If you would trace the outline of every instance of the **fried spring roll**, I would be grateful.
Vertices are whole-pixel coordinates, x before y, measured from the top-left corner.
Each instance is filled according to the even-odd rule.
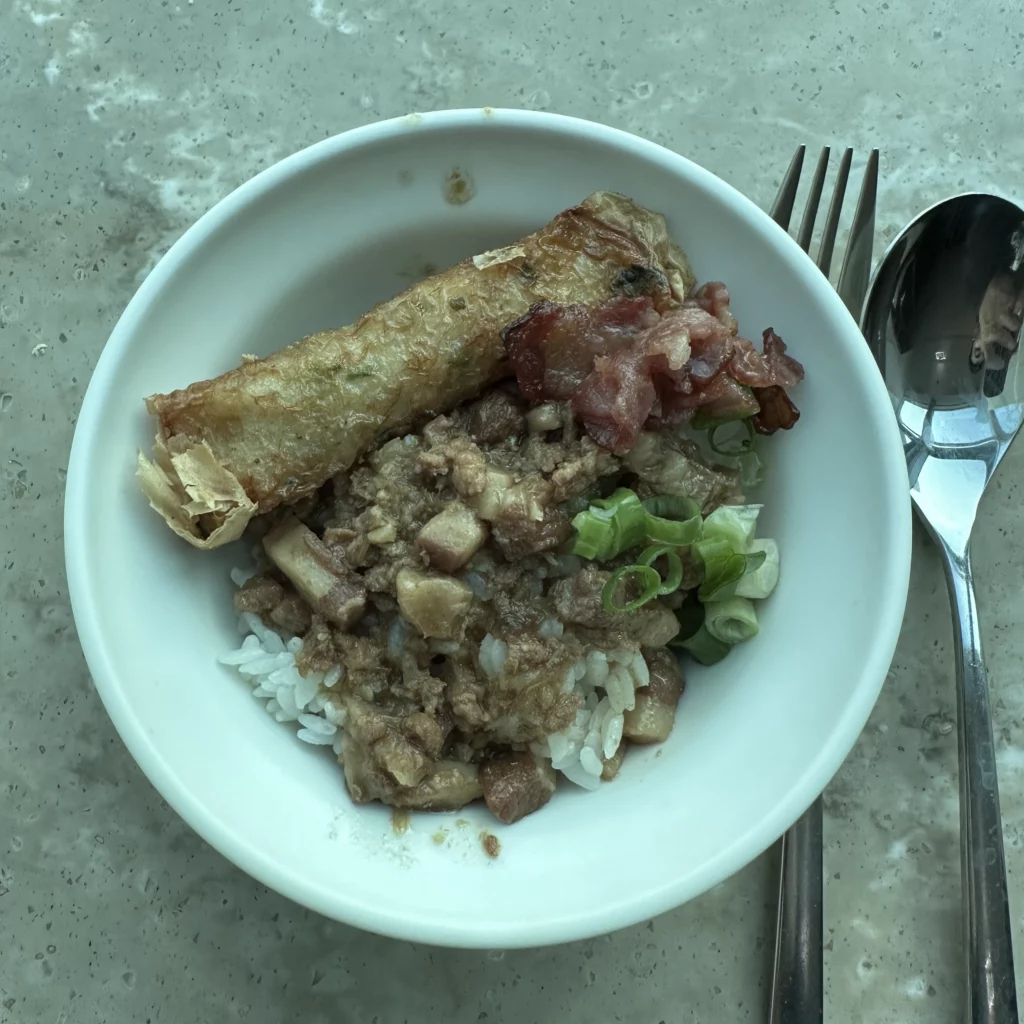
[[[197,548],[213,548],[238,538],[252,517],[310,494],[381,439],[473,396],[508,372],[499,330],[541,299],[561,303],[597,303],[618,294],[651,294],[660,310],[682,301],[695,282],[686,257],[669,236],[664,218],[615,193],[600,192],[555,217],[547,226],[517,243],[471,258],[375,307],[350,326],[312,335],[264,359],[249,361],[215,379],[146,399],[147,408],[159,421],[153,460],[139,453],[139,479],[146,496],[175,532]]]

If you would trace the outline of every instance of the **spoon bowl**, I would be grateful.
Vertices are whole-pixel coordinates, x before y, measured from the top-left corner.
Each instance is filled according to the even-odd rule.
[[[913,499],[928,523],[955,521],[965,543],[982,493],[1024,419],[1024,372],[1016,355],[1024,296],[1024,212],[1014,203],[988,194],[966,194],[944,201],[926,211],[901,234],[884,256],[866,302],[863,326],[870,345],[878,351],[903,435]]]
[[[970,537],[982,493],[1024,421],[1024,371],[1017,353],[1024,310],[1024,211],[1011,201],[985,194],[965,194],[944,201],[926,211],[905,229],[885,254],[869,291],[862,320],[865,336],[883,371],[903,437],[912,503],[941,550],[951,596],[956,644],[962,861],[968,1012],[970,1024],[1001,1024],[1018,1021],[1000,810],[987,677],[983,660],[970,557]]]

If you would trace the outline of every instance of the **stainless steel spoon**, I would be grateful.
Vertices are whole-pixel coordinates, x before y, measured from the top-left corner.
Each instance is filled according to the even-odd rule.
[[[903,435],[913,504],[942,552],[954,619],[958,713],[961,851],[969,1024],[1017,1024],[1018,1016],[1000,808],[987,676],[983,660],[970,557],[970,538],[981,495],[1024,420],[1024,367],[1017,353],[1024,304],[1024,209],[992,195],[970,194],[948,199],[925,212],[902,233],[884,256],[869,291],[862,320],[865,336],[883,370]]]

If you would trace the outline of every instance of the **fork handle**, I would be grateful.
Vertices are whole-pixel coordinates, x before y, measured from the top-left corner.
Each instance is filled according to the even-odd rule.
[[[969,547],[959,554],[940,536],[953,613],[958,714],[961,864],[964,940],[966,955],[967,1021],[971,1024],[1018,1024],[1011,930],[997,773],[987,674],[983,659]]]
[[[779,902],[770,1013],[771,1024],[823,1024],[823,919],[822,802],[820,796],[782,838]]]

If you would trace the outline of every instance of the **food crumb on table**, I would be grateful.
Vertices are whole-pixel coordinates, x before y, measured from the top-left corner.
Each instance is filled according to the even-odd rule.
[[[479,834],[484,851],[489,858],[495,859],[500,855],[501,849],[501,844],[498,838],[491,833],[484,831]]]

